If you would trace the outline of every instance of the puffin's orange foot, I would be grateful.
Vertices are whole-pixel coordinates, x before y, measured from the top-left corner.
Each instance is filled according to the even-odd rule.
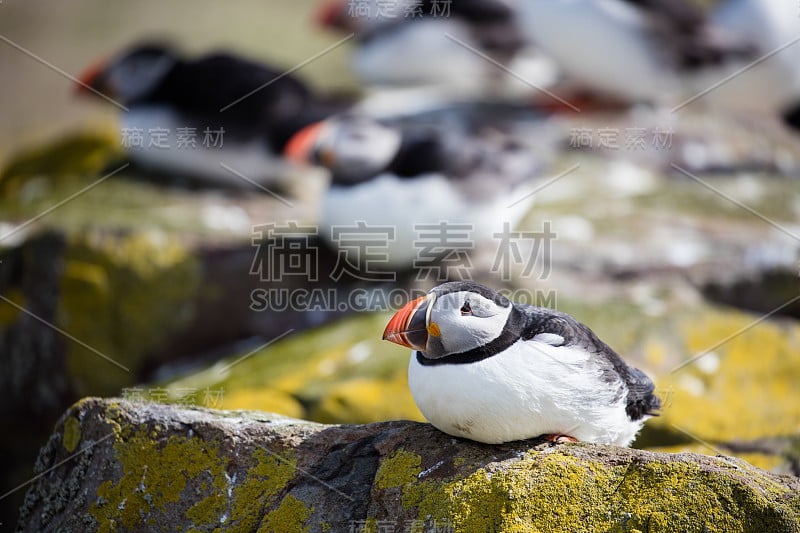
[[[546,441],[552,442],[556,444],[573,443],[578,442],[578,439],[570,436],[564,435],[550,434],[543,437]]]

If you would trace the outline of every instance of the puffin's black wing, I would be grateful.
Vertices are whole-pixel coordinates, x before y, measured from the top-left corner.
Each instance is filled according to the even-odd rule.
[[[212,122],[247,124],[255,129],[263,128],[265,124],[279,122],[293,116],[304,108],[312,97],[311,92],[302,82],[281,70],[226,53],[214,53],[195,60],[181,63],[170,74],[163,87],[161,97],[174,102],[182,111]]]
[[[544,333],[556,334],[564,339],[561,346],[572,346],[583,349],[597,356],[603,371],[603,379],[612,383],[620,380],[626,384],[627,392],[626,412],[631,420],[638,420],[647,415],[657,415],[656,411],[660,408],[660,400],[654,393],[654,384],[643,372],[626,364],[616,352],[601,340],[597,336],[590,328],[565,313],[523,304],[513,304],[517,309],[523,313],[527,320],[520,337],[526,340]]]

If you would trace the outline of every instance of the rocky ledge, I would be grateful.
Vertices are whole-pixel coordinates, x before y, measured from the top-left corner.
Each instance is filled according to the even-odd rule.
[[[74,405],[62,417],[36,462],[36,477],[21,508],[20,531],[334,531],[469,531],[551,531],[800,532],[800,478],[771,474],[734,457],[659,453],[609,446],[582,444],[553,445],[534,440],[493,446],[452,438],[426,424],[404,421],[342,426],[317,424],[261,412],[222,411],[89,397]]]

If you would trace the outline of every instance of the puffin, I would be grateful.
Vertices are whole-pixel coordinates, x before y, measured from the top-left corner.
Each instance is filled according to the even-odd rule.
[[[82,95],[103,96],[121,108],[121,142],[127,148],[130,159],[141,167],[171,174],[184,174],[213,182],[232,184],[241,179],[222,167],[222,162],[250,180],[267,182],[285,167],[281,154],[283,146],[292,135],[307,125],[320,120],[342,108],[320,99],[301,81],[285,72],[227,52],[213,52],[197,58],[185,58],[171,46],[165,43],[147,42],[132,46],[109,59],[100,61],[90,67],[81,75],[77,92]]]
[[[436,428],[450,435],[490,444],[496,444],[539,437],[558,443],[579,441],[629,446],[648,418],[658,415],[660,400],[654,393],[654,384],[643,372],[629,365],[585,325],[563,312],[512,302],[495,290],[470,281],[456,281],[439,285],[423,296],[408,303],[393,316],[385,328],[382,339],[412,349],[408,373],[409,388],[421,412]]]
[[[383,258],[372,265],[376,269],[399,272],[418,267],[426,261],[420,254],[428,234],[450,233],[451,238],[433,243],[443,255],[453,250],[471,251],[497,241],[495,234],[514,228],[529,211],[533,203],[531,180],[541,169],[542,161],[531,149],[512,136],[495,131],[479,134],[466,135],[426,126],[388,124],[365,116],[348,114],[336,116],[304,128],[286,144],[285,157],[300,163],[320,166],[330,171],[330,183],[322,198],[319,221],[320,237],[336,248],[336,228],[358,227],[387,228],[390,234],[380,249]]]
[[[560,74],[554,61],[528,42],[518,24],[518,13],[513,4],[505,0],[460,0],[456,2],[442,2],[434,0],[403,0],[388,3],[381,0],[373,0],[357,3],[340,0],[327,0],[318,8],[317,23],[323,27],[354,34],[356,39],[351,58],[351,67],[357,78],[366,86],[385,90],[393,87],[398,93],[417,97],[421,93],[409,89],[423,87],[429,91],[424,96],[438,101],[444,95],[453,100],[486,99],[504,101],[526,100],[536,89],[549,87],[559,80]],[[385,93],[375,97],[385,98]],[[397,96],[393,102],[402,100]]]
[[[755,48],[754,63],[746,70],[728,80],[708,94],[708,99],[713,102],[719,100],[727,106],[746,110],[776,114],[782,117],[785,124],[795,131],[800,131],[800,8],[796,3],[783,0],[722,0],[711,13],[713,24],[752,43]]]
[[[753,43],[714,24],[700,8],[688,0],[538,0],[519,3],[520,26],[527,37],[538,45],[558,63],[565,75],[592,90],[632,103],[645,103],[663,106],[679,104],[756,57]]]

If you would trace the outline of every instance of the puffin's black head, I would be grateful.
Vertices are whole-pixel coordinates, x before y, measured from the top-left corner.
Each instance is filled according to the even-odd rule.
[[[472,282],[450,282],[436,287],[425,296],[410,302],[395,314],[384,331],[383,339],[420,351],[425,358],[436,359],[481,348],[503,334],[510,316],[514,310],[513,304],[506,298],[494,290]]]
[[[80,77],[81,86],[79,92],[87,91],[86,86],[126,105],[145,100],[159,87],[165,77],[179,61],[172,49],[165,45],[149,43],[140,45],[119,54],[109,61],[101,61],[86,70]]]

